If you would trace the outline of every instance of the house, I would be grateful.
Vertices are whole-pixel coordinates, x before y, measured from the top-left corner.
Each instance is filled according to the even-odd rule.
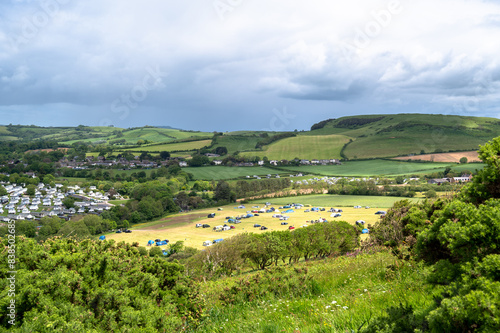
[[[179,164],[180,167],[187,167],[188,165],[186,161],[180,161]]]
[[[277,160],[271,160],[269,163],[272,165],[277,166],[278,162]]]
[[[472,179],[472,175],[464,175],[460,177],[453,177],[453,182],[465,183],[471,181]]]
[[[222,163],[222,161],[220,160],[215,160],[213,161],[214,165],[221,165]]]
[[[308,160],[302,159],[301,161],[300,159],[300,164],[305,165],[309,165],[312,163]]]
[[[263,160],[259,160],[258,163],[259,166],[263,166],[265,164]]]

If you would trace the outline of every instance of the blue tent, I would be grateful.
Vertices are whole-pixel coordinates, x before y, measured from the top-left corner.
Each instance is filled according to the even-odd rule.
[[[294,210],[293,209],[289,209],[283,212],[284,213],[294,213]]]
[[[99,240],[105,240],[106,239],[104,235],[103,235],[99,237]]]
[[[230,223],[234,223],[235,221],[235,219],[228,219],[229,224]]]
[[[249,217],[253,217],[254,215],[249,213],[249,214],[246,215],[247,219]]]
[[[367,229],[363,229],[362,232],[364,234],[368,234],[369,232],[369,230]]]
[[[313,211],[319,211],[319,208],[314,207],[310,210]]]
[[[154,241],[150,240],[148,241],[148,245],[153,245],[154,243]]]

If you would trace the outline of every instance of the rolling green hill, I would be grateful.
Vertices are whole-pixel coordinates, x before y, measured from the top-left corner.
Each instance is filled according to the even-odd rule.
[[[243,156],[266,156],[271,160],[291,160],[297,157],[300,159],[330,159],[334,158],[339,159],[341,158],[340,153],[344,144],[348,143],[351,138],[344,135],[301,135],[283,139],[264,147],[263,151],[255,151],[242,153]]]
[[[351,159],[386,157],[435,152],[460,151],[475,150],[479,145],[484,143],[500,134],[500,120],[494,118],[457,116],[451,115],[407,114],[398,114],[394,115],[373,115],[344,117],[320,123],[313,125],[312,130],[301,135],[322,135],[341,134],[353,138],[352,142],[346,145],[343,151],[346,158]]]
[[[297,157],[303,159],[323,159],[340,158],[352,160],[361,159],[383,158],[425,153],[476,150],[478,146],[500,135],[500,120],[495,118],[421,114],[396,114],[392,115],[374,115],[352,116],[326,120],[313,125],[310,131],[291,133],[294,137],[281,138],[282,132],[243,131],[231,132],[216,136],[213,142],[208,142],[214,135],[210,132],[197,132],[166,128],[145,127],[125,129],[113,127],[43,127],[14,125],[0,126],[0,141],[21,140],[26,141],[40,139],[56,141],[64,145],[70,145],[78,141],[113,145],[120,150],[129,148],[135,152],[164,150],[173,151],[199,149],[205,147],[212,149],[219,147],[226,147],[230,155],[240,151],[242,157],[256,156],[279,160],[285,159],[290,160]],[[135,145],[140,140],[148,143],[139,147]],[[159,148],[159,144],[180,144]],[[270,138],[280,134],[279,140],[274,141]]]

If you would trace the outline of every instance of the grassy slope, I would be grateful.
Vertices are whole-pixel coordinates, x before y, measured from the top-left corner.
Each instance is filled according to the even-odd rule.
[[[402,175],[423,174],[444,171],[447,166],[458,172],[466,170],[474,171],[476,169],[481,169],[485,165],[477,163],[460,165],[447,163],[434,163],[430,162],[424,163],[416,163],[385,160],[369,160],[365,161],[351,161],[345,162],[341,165],[313,166],[297,166],[299,167],[290,166],[282,167],[283,170],[290,170],[296,172],[308,173],[329,176],[361,176],[361,177],[385,175],[389,176]]]
[[[288,269],[306,270],[316,283],[315,293],[301,295],[297,297],[279,296],[269,293],[256,301],[248,302],[240,302],[226,307],[220,303],[219,298],[225,288],[233,286],[240,278],[248,279],[256,273],[251,273],[241,277],[225,278],[201,284],[201,293],[206,295],[208,311],[206,318],[195,332],[312,332],[355,332],[364,322],[383,313],[384,309],[404,303],[420,308],[431,304],[433,294],[437,291],[428,286],[422,276],[426,273],[426,269],[420,265],[406,263],[392,275],[386,275],[388,265],[394,265],[394,257],[384,251],[375,254],[322,260],[296,264]]]
[[[480,145],[500,134],[500,122],[494,118],[433,115],[423,114],[399,114],[395,115],[380,115],[345,117],[329,122],[324,128],[304,133],[306,135],[342,134],[351,137],[358,138],[348,145],[344,153],[349,158],[367,158],[394,156],[417,153],[423,150],[428,153],[440,149],[444,151],[457,150],[474,150]],[[378,118],[383,116],[383,119],[357,127],[339,127],[339,123],[348,119],[363,118]]]
[[[212,148],[222,147],[226,147],[229,154],[231,154],[237,151],[246,151],[255,149],[256,144],[263,139],[259,137],[251,135],[252,136],[230,135],[226,135],[217,137],[217,142]],[[258,153],[254,155],[259,155]]]
[[[183,168],[183,170],[189,173],[192,173],[195,179],[211,180],[232,179],[241,177],[257,175],[260,176],[270,174],[274,175],[284,173],[275,170],[263,167],[235,167],[213,166],[208,166],[206,167],[191,167]]]
[[[246,156],[256,156],[254,155],[266,156],[270,159],[280,160],[284,159],[291,160],[297,157],[301,159],[324,159],[341,158],[340,153],[343,145],[349,141],[349,137],[342,135],[319,135],[315,136],[309,135],[299,135],[299,136],[283,139],[271,144],[264,149],[264,151],[246,152],[241,155]]]
[[[123,149],[125,151],[144,151],[148,152],[169,151],[186,151],[198,149],[202,148],[211,144],[211,140],[198,140],[200,141],[195,141],[175,143],[166,144],[158,145],[145,146],[138,148]]]

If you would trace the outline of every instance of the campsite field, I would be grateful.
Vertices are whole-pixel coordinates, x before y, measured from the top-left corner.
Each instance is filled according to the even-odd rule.
[[[258,224],[268,227],[268,231],[277,230],[288,230],[289,226],[301,227],[305,225],[311,225],[307,221],[325,218],[329,221],[336,220],[342,220],[354,225],[357,220],[363,220],[368,224],[373,224],[379,219],[379,215],[374,214],[379,210],[385,210],[395,202],[406,198],[391,197],[349,196],[318,195],[272,199],[268,199],[278,211],[281,205],[290,202],[298,202],[318,207],[323,207],[327,210],[332,207],[343,207],[342,217],[333,218],[329,212],[304,212],[311,207],[305,207],[301,209],[294,209],[295,213],[286,213],[290,217],[287,225],[282,225],[280,220],[272,217],[272,213],[263,213],[257,216],[241,220],[241,224],[234,224],[236,228],[228,231],[218,232],[213,231],[212,227],[225,224],[226,217],[235,217],[257,208],[251,208],[255,206],[263,207],[266,200],[259,200],[253,203],[245,204],[245,209],[238,209],[236,205],[224,206],[222,211],[213,208],[187,213],[178,214],[152,222],[134,226],[131,233],[109,234],[106,238],[129,243],[138,242],[141,246],[145,246],[149,240],[160,239],[167,239],[171,242],[184,241],[185,245],[201,249],[204,241],[230,237],[243,232],[254,232],[258,233],[266,232],[252,226]],[[196,223],[208,223],[211,228],[195,228]],[[364,207],[358,210],[352,207],[359,204]],[[216,212],[215,218],[208,218],[207,215]],[[369,204],[370,208],[366,208]]]

